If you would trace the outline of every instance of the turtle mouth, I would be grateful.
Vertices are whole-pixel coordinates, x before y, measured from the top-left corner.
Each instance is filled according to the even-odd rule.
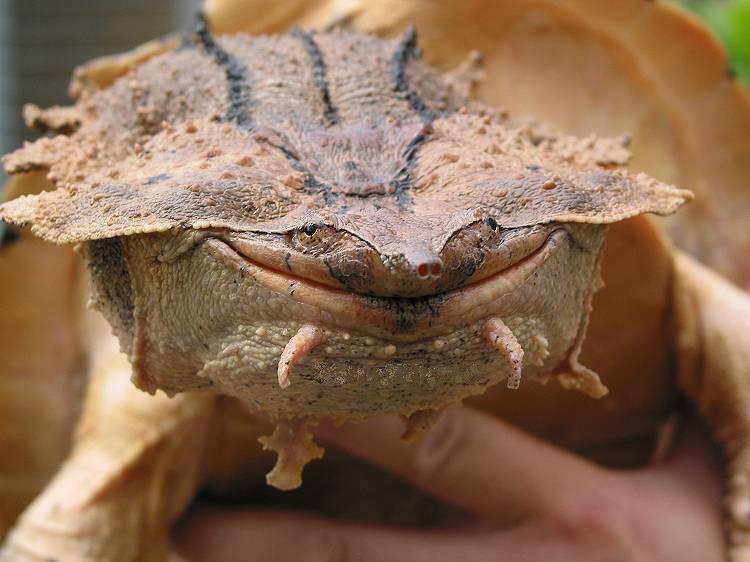
[[[218,259],[238,269],[256,284],[278,295],[289,304],[289,320],[304,319],[291,316],[295,304],[305,305],[300,311],[305,315],[304,320],[316,321],[330,327],[356,331],[365,334],[394,341],[411,342],[452,332],[457,324],[463,326],[502,312],[497,310],[497,300],[524,285],[570,235],[562,227],[550,232],[537,249],[513,264],[478,281],[434,295],[410,298],[371,296],[333,287],[319,282],[276,270],[261,264],[241,252],[229,242],[219,238],[209,238],[204,243]]]

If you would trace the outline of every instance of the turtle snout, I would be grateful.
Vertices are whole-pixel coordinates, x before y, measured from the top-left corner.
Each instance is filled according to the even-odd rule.
[[[441,258],[437,256],[430,258],[421,260],[415,265],[414,270],[415,273],[420,280],[438,279],[442,276],[443,270],[443,263]]]

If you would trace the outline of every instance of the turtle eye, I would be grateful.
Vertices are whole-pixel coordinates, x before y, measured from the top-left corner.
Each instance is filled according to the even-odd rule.
[[[487,218],[483,220],[484,224],[485,224],[494,231],[496,232],[499,228],[499,226],[494,218],[490,217]]]
[[[311,252],[324,251],[332,242],[335,231],[324,223],[320,222],[309,222],[300,226],[292,236],[292,243],[297,250],[304,252]]]
[[[318,231],[322,229],[322,225],[315,223],[306,223],[301,229],[302,234],[308,238],[312,238]]]

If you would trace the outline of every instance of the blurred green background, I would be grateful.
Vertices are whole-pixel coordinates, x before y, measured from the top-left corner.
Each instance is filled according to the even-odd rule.
[[[733,69],[746,85],[750,85],[750,0],[681,0],[677,2],[695,13],[705,21],[719,37],[727,49]]]

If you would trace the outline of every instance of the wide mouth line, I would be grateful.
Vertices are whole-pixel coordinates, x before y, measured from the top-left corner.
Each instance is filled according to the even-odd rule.
[[[471,321],[477,310],[515,289],[545,262],[557,240],[567,232],[561,228],[551,231],[539,248],[522,259],[476,282],[431,295],[416,297],[393,297],[368,295],[330,286],[320,282],[285,272],[260,263],[238,250],[231,242],[221,238],[212,238],[205,241],[219,243],[213,245],[221,254],[237,264],[251,268],[247,273],[260,285],[292,300],[325,311],[339,323],[351,324],[351,327],[365,331],[369,328],[379,331],[386,330],[390,335],[432,331],[433,325],[428,320],[438,312],[441,325],[457,320],[464,324]],[[405,313],[413,316],[414,320],[409,327],[403,326],[397,330],[384,327],[394,323],[398,324]],[[483,310],[479,316],[486,316],[491,311]]]
[[[338,294],[342,296],[354,296],[369,300],[374,299],[379,299],[384,301],[393,300],[411,300],[406,297],[384,297],[355,292],[344,287],[338,288],[326,283],[291,273],[261,262],[245,253],[230,241],[223,238],[213,238],[221,242],[243,260],[258,269],[273,275],[286,279],[290,282],[304,284],[320,291]],[[416,297],[414,300],[424,299],[439,295],[439,294],[423,297]]]
[[[555,229],[547,233],[537,247],[498,270],[482,275],[475,279],[471,279],[474,275],[456,284],[428,294],[409,296],[380,295],[349,288],[336,279],[321,280],[296,274],[290,269],[283,269],[251,254],[245,248],[228,237],[221,236],[217,238],[228,246],[237,254],[258,268],[274,273],[291,280],[311,285],[323,290],[355,295],[370,301],[379,301],[385,304],[390,304],[426,302],[433,298],[441,299],[453,292],[472,287],[507,271],[537,253],[559,229]],[[358,235],[349,233],[365,243],[368,243]]]
[[[389,308],[402,304],[428,304],[430,300],[443,300],[451,295],[480,285],[512,269],[517,265],[532,257],[540,251],[549,239],[549,235],[539,248],[508,266],[474,282],[465,284],[428,295],[409,297],[386,296],[376,295],[354,291],[346,288],[338,288],[323,282],[294,274],[263,263],[244,253],[229,241],[222,238],[217,238],[236,253],[240,257],[257,268],[289,280],[290,282],[303,283],[319,290],[342,295],[353,296],[365,300],[369,303],[379,302]]]

